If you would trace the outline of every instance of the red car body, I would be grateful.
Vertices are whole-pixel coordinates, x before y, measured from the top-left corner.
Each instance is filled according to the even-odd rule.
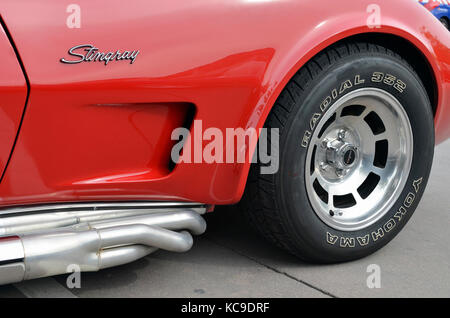
[[[260,0],[175,0],[159,1],[137,0],[127,3],[117,0],[105,2],[80,0],[81,28],[68,28],[66,8],[71,2],[46,0],[34,1],[2,0],[0,11],[4,30],[0,30],[1,71],[0,76],[1,107],[0,118],[0,204],[4,206],[52,202],[151,200],[191,201],[212,204],[231,204],[239,201],[244,190],[250,163],[218,164],[199,163],[170,165],[171,133],[173,129],[184,125],[189,116],[202,120],[203,127],[234,128],[262,127],[269,112],[284,86],[295,73],[319,51],[340,40],[359,34],[388,34],[408,41],[425,57],[434,77],[436,139],[438,143],[450,137],[450,35],[435,18],[420,5],[411,0],[377,1],[381,8],[381,23],[377,28],[368,27],[366,9],[374,0],[321,1],[321,6],[313,1],[283,0],[268,1]],[[91,44],[105,51],[120,49],[141,51],[134,63],[123,62],[66,64],[59,62],[73,46]],[[254,152],[254,145],[249,145],[243,152]]]

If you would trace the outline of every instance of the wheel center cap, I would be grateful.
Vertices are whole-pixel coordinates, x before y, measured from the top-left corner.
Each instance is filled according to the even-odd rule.
[[[321,176],[330,182],[339,182],[353,170],[356,165],[358,165],[360,155],[358,139],[349,129],[343,128],[339,128],[328,132],[319,143],[319,147],[316,156],[319,169]]]
[[[356,156],[356,151],[353,149],[349,149],[344,153],[343,157],[343,161],[344,165],[349,166],[350,166],[355,162]]]
[[[327,163],[336,169],[343,170],[347,170],[352,167],[356,163],[358,156],[358,149],[353,145],[349,143],[341,141],[336,140],[331,142],[326,152],[326,159]]]

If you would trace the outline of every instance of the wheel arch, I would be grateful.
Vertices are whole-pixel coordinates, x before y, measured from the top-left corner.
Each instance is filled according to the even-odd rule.
[[[400,29],[392,27],[386,27],[380,28],[378,32],[374,32],[364,26],[345,31],[330,37],[318,44],[307,52],[301,55],[296,64],[288,71],[284,74],[284,78],[278,82],[277,88],[272,89],[271,97],[265,96],[265,108],[261,113],[257,127],[262,128],[270,112],[284,88],[296,73],[315,57],[328,48],[341,42],[350,41],[362,41],[382,45],[397,53],[409,63],[414,69],[422,81],[426,89],[432,108],[433,115],[436,119],[440,102],[441,102],[439,94],[440,89],[439,84],[442,80],[438,71],[439,67],[433,59],[435,53],[430,43],[423,40],[423,38],[419,38],[410,33]],[[250,164],[246,164],[238,192],[239,198],[241,198],[245,188],[250,167]],[[253,149],[248,149],[254,154],[256,147]],[[255,107],[260,111],[260,107]]]
[[[277,88],[273,90],[273,94],[266,105],[267,109],[261,118],[259,127],[262,127],[276,101],[284,88],[296,73],[322,52],[334,45],[344,42],[369,42],[373,44],[381,45],[397,53],[411,65],[422,81],[426,89],[432,108],[433,114],[436,115],[439,103],[439,84],[440,80],[438,71],[439,67],[433,59],[434,53],[431,48],[422,41],[409,33],[405,33],[399,30],[390,28],[379,32],[368,32],[355,29],[333,36],[319,44],[303,55],[293,67],[285,74],[285,78],[279,82]],[[410,40],[413,39],[414,43]]]
[[[432,66],[427,58],[420,49],[408,40],[403,37],[397,35],[386,33],[362,33],[346,38],[340,41],[361,41],[381,45],[397,53],[410,64],[418,75],[426,89],[431,105],[434,117],[436,114],[438,103],[438,87],[436,77]]]

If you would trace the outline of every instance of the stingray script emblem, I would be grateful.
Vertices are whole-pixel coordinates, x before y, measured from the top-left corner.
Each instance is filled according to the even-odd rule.
[[[68,54],[72,57],[68,58],[61,58],[60,62],[68,64],[76,64],[84,62],[100,62],[105,64],[103,65],[108,65],[108,63],[116,61],[129,61],[131,65],[134,63],[137,57],[140,52],[139,50],[121,50],[102,52],[98,48],[93,45],[89,44],[85,44],[83,45],[78,45],[73,47],[68,50]]]

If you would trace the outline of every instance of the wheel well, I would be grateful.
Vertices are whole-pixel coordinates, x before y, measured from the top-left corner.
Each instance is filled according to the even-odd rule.
[[[380,45],[389,49],[398,54],[412,66],[420,78],[427,92],[432,108],[433,113],[435,116],[438,103],[438,92],[436,79],[432,68],[427,59],[419,49],[414,44],[403,38],[395,35],[382,33],[368,33],[364,34],[360,34],[343,39],[338,42],[357,41],[369,42],[371,43]]]

